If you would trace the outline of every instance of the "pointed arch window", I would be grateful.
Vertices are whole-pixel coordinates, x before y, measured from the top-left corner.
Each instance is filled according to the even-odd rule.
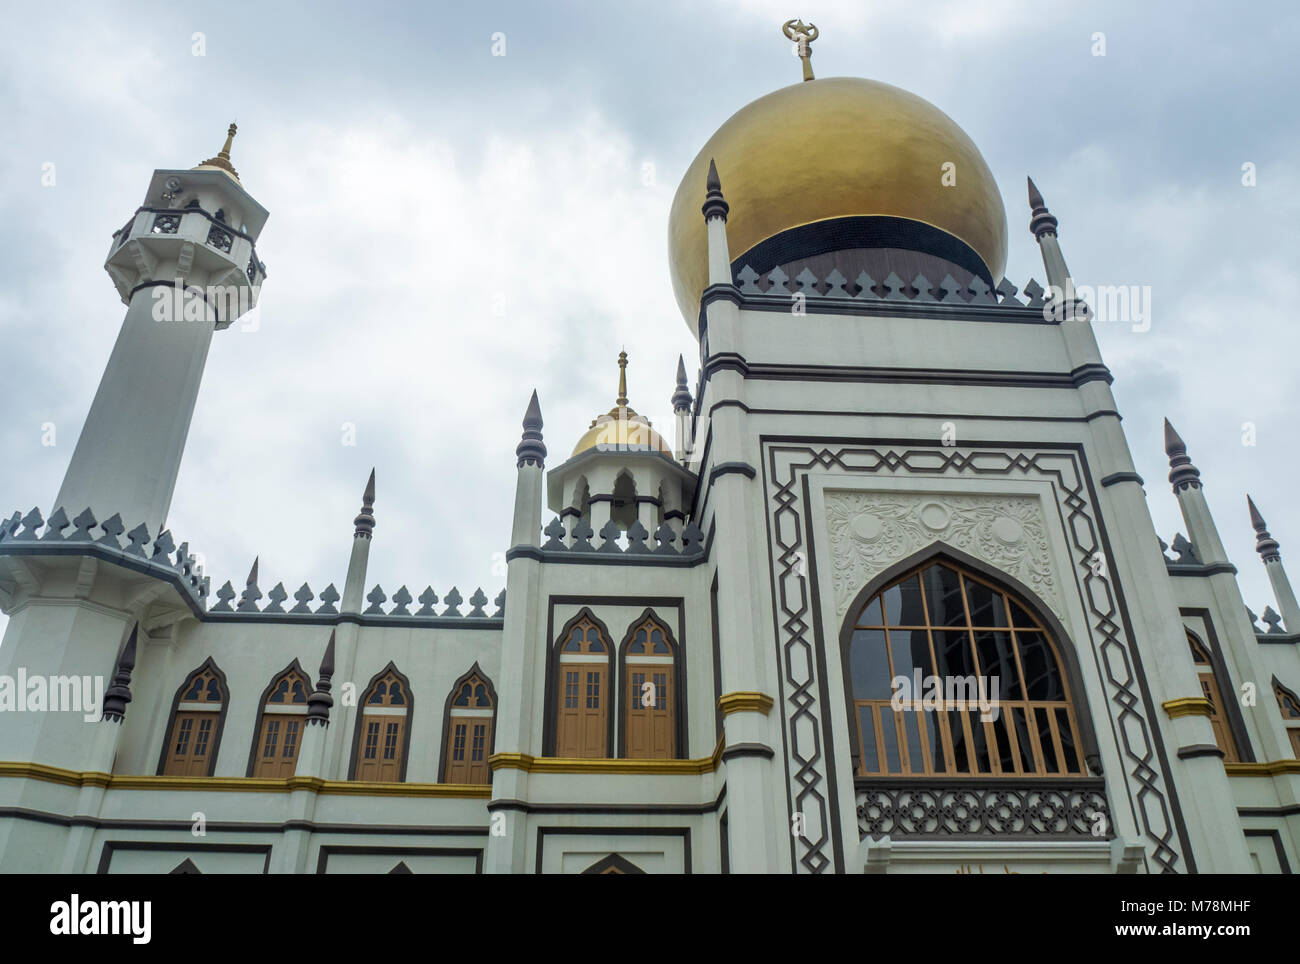
[[[294,775],[311,686],[306,674],[296,660],[275,678],[264,692],[248,768],[248,776],[285,779]]]
[[[447,720],[444,732],[443,774],[440,782],[483,785],[491,783],[491,773],[487,762],[493,747],[496,700],[492,684],[476,665],[454,685],[448,699]]]
[[[1224,763],[1240,762],[1240,755],[1228,721],[1217,674],[1209,650],[1195,634],[1187,630],[1186,635],[1203,696],[1208,700],[1211,710],[1209,717],[1218,747],[1224,752]]]
[[[1300,760],[1300,697],[1293,691],[1286,687],[1274,678],[1273,687],[1280,711],[1286,726],[1287,734],[1291,742],[1294,756]]]
[[[158,767],[159,774],[169,776],[211,776],[214,770],[228,699],[225,676],[210,658],[185,680],[174,697],[170,724]]]
[[[679,695],[677,688],[677,648],[668,629],[647,612],[631,629],[622,648],[623,670],[623,744],[625,757],[635,759],[670,759],[675,758],[678,744],[677,725]]]
[[[583,758],[604,758],[609,756],[610,723],[610,679],[613,650],[604,629],[585,611],[566,626],[557,642],[555,690],[556,723],[555,754],[560,757]]]
[[[1070,683],[1061,670],[1060,642],[1021,598],[969,569],[945,558],[926,562],[889,581],[851,616],[844,637],[855,775],[924,777],[1087,776],[1084,747]],[[890,702],[899,676],[907,682],[897,690],[906,697],[901,710]],[[978,707],[982,678],[985,713]],[[997,681],[996,706],[992,704],[994,677]]]
[[[352,780],[378,782],[403,782],[405,777],[410,735],[410,720],[412,709],[412,697],[407,679],[390,664],[370,682],[360,703],[353,755]]]

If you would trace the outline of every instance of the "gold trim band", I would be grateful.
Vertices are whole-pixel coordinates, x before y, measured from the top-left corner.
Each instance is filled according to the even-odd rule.
[[[1293,774],[1300,775],[1300,759],[1291,758],[1267,762],[1243,763],[1225,763],[1225,770],[1229,776],[1269,777]]]
[[[186,777],[110,774],[92,771],[82,772],[28,762],[0,762],[0,777],[25,778],[75,787],[94,786],[119,790],[252,792],[288,793],[304,789],[318,794],[444,798],[491,798],[491,785],[434,784],[424,783],[386,783],[362,781],[334,781],[315,777],[299,776],[281,779],[234,777]]]
[[[1162,704],[1162,708],[1171,719],[1175,719],[1186,716],[1203,716],[1209,718],[1213,716],[1213,706],[1207,698],[1201,697],[1188,697],[1172,699]]]
[[[718,708],[724,716],[738,712],[756,712],[768,715],[774,704],[774,699],[770,695],[755,691],[738,691],[724,694],[718,698]]]

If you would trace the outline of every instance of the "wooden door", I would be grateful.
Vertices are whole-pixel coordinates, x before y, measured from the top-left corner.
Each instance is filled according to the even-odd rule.
[[[164,776],[206,776],[210,774],[212,745],[219,713],[210,712],[182,712],[176,714],[170,739],[168,756],[164,768]]]
[[[402,758],[404,748],[405,716],[368,714],[363,717],[360,751],[355,778],[360,781],[385,782],[400,782]]]
[[[675,755],[675,733],[673,679],[673,666],[664,664],[650,665],[629,664],[626,671],[627,684],[626,691],[627,709],[626,754],[629,759],[672,759]]]
[[[604,758],[608,756],[607,745],[608,717],[607,666],[603,664],[583,663],[560,663],[557,700],[559,709],[557,723],[556,754],[560,757],[585,758]]]
[[[491,744],[491,717],[452,717],[449,723],[446,782],[451,783],[484,785],[492,783],[487,760],[488,749]]]
[[[283,779],[294,776],[303,717],[279,713],[263,713],[262,723],[259,733],[257,754],[253,776]]]

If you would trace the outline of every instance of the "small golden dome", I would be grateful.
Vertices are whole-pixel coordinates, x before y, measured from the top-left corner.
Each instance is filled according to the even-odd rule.
[[[995,284],[1005,268],[1008,242],[1005,211],[995,179],[974,143],[947,115],[922,98],[894,86],[863,78],[842,77],[811,80],[775,91],[743,107],[716,131],[688,168],[674,198],[669,219],[669,261],[676,300],[691,329],[697,326],[701,293],[708,283],[706,224],[701,212],[710,160],[715,160],[729,211],[726,229],[733,262],[754,246],[792,228],[840,218],[880,216],[921,222],[960,240],[982,260]],[[950,170],[956,183],[946,187],[944,173]]]
[[[673,457],[672,447],[651,427],[651,423],[628,406],[626,379],[627,353],[621,352],[619,358],[619,392],[615,406],[592,421],[591,425],[574,448],[572,455],[576,456],[590,450],[622,452],[658,452]]]

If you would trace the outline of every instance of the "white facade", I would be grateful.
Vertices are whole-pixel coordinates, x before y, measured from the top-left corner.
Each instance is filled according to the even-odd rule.
[[[537,399],[524,420],[505,597],[410,601],[365,588],[374,491],[368,490],[342,592],[225,587],[214,595],[184,547],[162,532],[210,337],[234,318],[210,311],[170,329],[151,316],[151,284],[260,284],[265,271],[252,248],[266,215],[232,176],[213,169],[157,172],[142,208],[110,253],[109,269],[129,310],[57,502],[0,524],[0,603],[10,618],[0,653],[0,678],[88,677],[129,687],[129,701],[104,718],[26,708],[0,714],[0,872],[582,872],[593,868],[653,872],[1288,872],[1300,864],[1300,763],[1274,685],[1300,692],[1300,616],[1271,536],[1256,526],[1282,615],[1264,630],[1251,623],[1196,478],[1171,431],[1170,452],[1190,546],[1177,561],[1163,555],[1145,500],[1171,496],[1137,478],[1089,322],[1047,318],[1039,302],[977,285],[887,296],[810,274],[799,283],[799,257],[756,272],[727,249],[726,206],[708,214],[710,285],[703,293],[700,380],[679,411],[677,457],[651,446],[591,448],[546,469]],[[847,636],[864,598],[910,566],[939,558],[970,569],[1019,598],[1053,628],[1090,759],[1079,777],[874,779],[856,771]],[[580,758],[556,755],[564,632],[583,616],[602,628],[609,648],[606,753]],[[668,632],[674,674],[672,759],[630,759],[624,670],[633,629],[649,616]],[[299,746],[293,776],[254,777],[268,685],[296,662],[314,688]],[[391,668],[406,680],[399,779],[357,780],[366,740],[357,700]],[[491,719],[490,784],[448,781],[453,693],[473,673],[490,685]],[[205,773],[163,775],[184,712],[212,714]],[[187,680],[206,663],[224,679],[218,710],[182,698]],[[1034,217],[1051,285],[1069,277],[1041,198]],[[1212,709],[1188,645],[1188,630],[1208,649],[1221,700]],[[639,528],[607,543],[600,532],[618,511]],[[1230,731],[1237,761],[1226,760],[1212,718]],[[638,499],[620,509],[619,476],[627,474]],[[222,251],[218,208],[235,241]]]

